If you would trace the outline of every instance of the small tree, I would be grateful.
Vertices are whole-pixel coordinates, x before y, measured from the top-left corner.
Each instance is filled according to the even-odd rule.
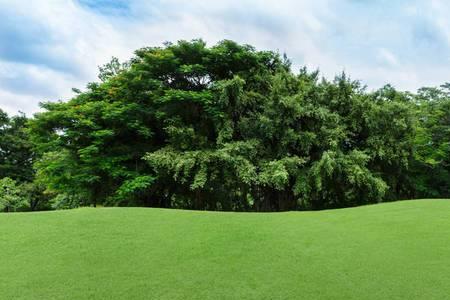
[[[20,184],[19,188],[21,197],[27,202],[26,206],[32,211],[41,210],[45,210],[51,208],[49,201],[52,197],[46,191],[46,187],[42,184],[37,181],[27,182]]]
[[[27,204],[27,200],[20,196],[20,191],[15,181],[8,177],[0,179],[0,210],[6,210],[6,212],[15,211],[19,208]]]

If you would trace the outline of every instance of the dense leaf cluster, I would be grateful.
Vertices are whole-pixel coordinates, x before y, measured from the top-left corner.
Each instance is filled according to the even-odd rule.
[[[129,62],[122,64],[115,59],[100,69],[101,82],[88,84],[88,89],[67,102],[50,102],[42,104],[43,111],[29,121],[30,142],[39,158],[35,163],[35,183],[46,188],[46,193],[55,197],[54,208],[93,204],[132,206],[149,206],[215,210],[270,211],[298,209],[319,209],[352,206],[383,201],[417,197],[449,197],[450,117],[450,97],[447,87],[422,89],[416,94],[399,92],[389,86],[372,93],[343,74],[330,81],[320,78],[318,73],[303,69],[297,74],[291,71],[289,60],[273,52],[256,50],[251,46],[225,41],[209,48],[200,39],[138,50]]]

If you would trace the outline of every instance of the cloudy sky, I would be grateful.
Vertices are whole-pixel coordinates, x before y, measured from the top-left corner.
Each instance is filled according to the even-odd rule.
[[[400,89],[414,91],[421,86],[438,85],[450,80],[450,0],[272,0],[223,0],[217,1],[190,0],[0,0],[0,108],[10,113],[21,111],[30,114],[39,110],[38,102],[71,98],[71,87],[83,89],[87,82],[97,80],[97,69],[113,56],[128,60],[136,48],[160,45],[165,41],[174,41],[182,39],[202,38],[211,45],[222,39],[230,39],[254,45],[259,49],[268,49],[286,53],[293,61],[295,70],[304,65],[320,69],[323,75],[329,78],[344,70],[354,79],[359,79],[372,90],[389,83]]]

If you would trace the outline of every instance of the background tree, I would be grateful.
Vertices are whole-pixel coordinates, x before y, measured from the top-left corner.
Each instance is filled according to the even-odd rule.
[[[28,182],[33,180],[33,167],[34,154],[32,149],[33,145],[29,139],[27,132],[27,122],[28,120],[24,114],[20,114],[16,116],[10,117],[0,109],[0,178],[9,177],[20,182]]]
[[[417,134],[415,138],[415,165],[413,178],[416,189],[416,197],[439,197],[446,198],[450,197],[450,85],[446,84],[438,88],[421,88],[415,98],[417,102],[416,114],[419,121],[417,129]]]
[[[10,178],[6,177],[1,179],[0,180],[0,210],[5,210],[6,212],[17,211],[17,209],[22,207],[26,205],[27,203],[26,199],[20,195],[20,190],[15,181]]]

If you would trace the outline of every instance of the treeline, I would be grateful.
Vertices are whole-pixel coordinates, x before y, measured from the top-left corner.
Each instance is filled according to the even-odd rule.
[[[137,50],[129,62],[122,64],[116,59],[100,68],[99,82],[89,84],[84,92],[74,89],[77,95],[68,102],[48,102],[42,104],[42,111],[29,120],[23,115],[10,118],[4,112],[0,116],[0,184],[0,209],[10,211],[76,207],[82,205],[136,206],[239,211],[269,211],[334,208],[411,198],[450,198],[450,85],[433,88],[422,88],[417,93],[401,92],[388,85],[374,92],[368,92],[362,85],[343,74],[330,81],[320,78],[318,73],[303,69],[296,73],[292,72],[290,62],[286,57],[270,51],[257,51],[252,47],[225,40],[209,48],[199,39]]]

